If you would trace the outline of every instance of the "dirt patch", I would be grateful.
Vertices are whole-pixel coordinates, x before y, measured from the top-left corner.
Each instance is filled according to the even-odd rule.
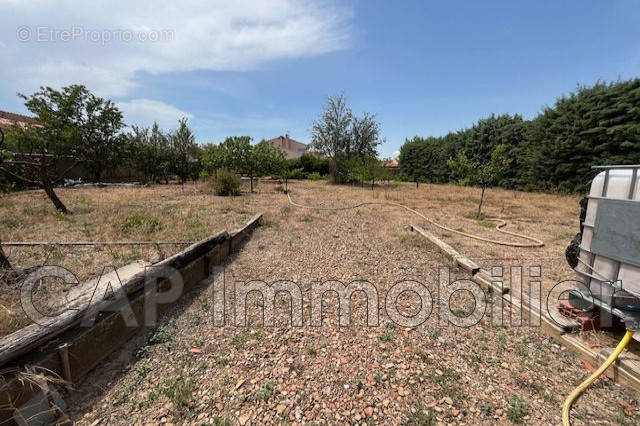
[[[338,327],[338,300],[336,295],[326,295],[322,327],[309,327],[311,282],[335,279],[348,283],[354,280],[370,280],[382,295],[401,279],[418,280],[436,293],[438,267],[450,263],[431,246],[420,241],[407,228],[412,223],[432,231],[486,268],[496,264],[543,265],[543,286],[548,288],[559,278],[574,277],[564,261],[565,237],[577,229],[578,198],[493,190],[487,195],[486,214],[506,218],[515,231],[534,235],[548,243],[544,248],[520,249],[486,245],[438,230],[398,209],[387,206],[372,206],[342,211],[311,211],[290,207],[285,196],[266,192],[241,198],[248,212],[266,211],[264,225],[226,265],[226,327],[214,327],[210,288],[202,288],[184,297],[148,336],[141,336],[92,373],[71,397],[72,415],[79,424],[134,424],[159,423],[209,424],[342,423],[426,424],[447,423],[486,424],[496,423],[559,424],[560,407],[565,395],[589,373],[574,355],[538,331],[527,327],[494,327],[490,313],[474,327],[438,326],[435,310],[428,321],[415,328],[403,329],[390,321],[381,299],[378,327],[367,327],[366,299],[362,293],[353,294],[351,321],[347,327]],[[371,200],[392,200],[415,208],[446,225],[495,238],[495,231],[468,217],[478,195],[475,189],[432,185],[402,185],[376,190],[330,186],[325,183],[297,182],[290,185],[297,203],[339,207]],[[289,297],[276,296],[274,327],[262,327],[262,298],[254,292],[247,299],[247,327],[233,327],[233,282],[259,280],[268,282],[287,279],[299,284],[303,297],[304,327],[290,327]],[[574,424],[638,422],[636,396],[605,379],[600,381],[577,402],[573,411]],[[416,314],[416,295],[406,294],[397,299],[398,308],[407,315]],[[452,310],[461,316],[472,309],[472,301],[462,296],[452,301]]]

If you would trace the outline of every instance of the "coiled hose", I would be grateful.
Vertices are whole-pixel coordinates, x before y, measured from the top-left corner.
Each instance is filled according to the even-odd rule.
[[[296,203],[291,199],[290,191],[286,193],[290,204],[296,207],[317,210],[331,210],[335,211],[353,209],[368,205],[388,205],[402,208],[422,218],[431,224],[441,229],[470,238],[493,244],[515,247],[540,247],[544,246],[544,242],[536,238],[501,229],[508,224],[504,220],[496,218],[486,218],[490,221],[499,222],[495,228],[499,232],[530,241],[532,243],[519,243],[490,239],[476,235],[456,230],[438,223],[421,213],[402,204],[394,202],[378,201],[363,202],[352,206],[340,207],[325,207],[307,206]]]
[[[563,426],[570,426],[570,410],[573,403],[579,395],[583,393],[599,376],[603,374],[606,370],[619,356],[632,339],[634,331],[630,330],[627,330],[624,336],[615,349],[607,359],[594,373],[571,392],[564,402],[562,408],[562,420]]]

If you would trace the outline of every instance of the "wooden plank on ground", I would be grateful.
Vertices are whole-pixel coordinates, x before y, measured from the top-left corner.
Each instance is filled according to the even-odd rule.
[[[451,246],[438,238],[433,234],[415,225],[411,225],[411,230],[417,232],[434,244],[445,254],[452,258],[456,267],[460,266],[464,269],[474,274],[478,272],[480,268],[477,264],[459,253]]]
[[[144,282],[139,280],[139,273],[135,273],[135,268],[131,266],[125,273],[134,275],[124,284],[137,326],[129,325],[121,312],[104,312],[98,316],[95,324],[88,328],[76,327],[77,322],[65,324],[63,331],[49,332],[30,336],[37,348],[30,347],[27,354],[18,349],[19,355],[12,353],[7,357],[13,361],[0,377],[0,424],[12,423],[11,417],[14,409],[29,399],[39,388],[30,383],[21,380],[21,371],[29,366],[35,367],[47,372],[47,375],[71,376],[72,382],[76,382],[83,377],[114,351],[145,327],[144,316],[145,291]],[[224,231],[191,246],[185,250],[153,266],[169,266],[178,270],[183,278],[183,293],[187,292],[198,283],[208,284],[212,266],[222,264],[232,250],[232,236]],[[262,215],[258,214],[239,229],[232,232],[237,244],[249,235],[260,223]],[[98,309],[119,307],[114,300],[104,300],[98,305]],[[154,289],[164,291],[171,285],[168,279],[161,279]],[[68,366],[63,365],[59,352],[60,345],[65,345],[68,361]],[[85,291],[78,291],[73,294],[77,302],[84,301],[86,289],[92,286],[87,283]],[[170,303],[157,306],[158,314],[170,308]]]
[[[412,225],[412,228],[441,248],[443,252],[473,275],[473,280],[490,290],[496,295],[500,294],[503,300],[510,304],[524,315],[529,315],[530,320],[539,325],[544,332],[554,338],[569,349],[597,365],[605,361],[614,348],[603,348],[597,351],[587,346],[584,341],[577,336],[569,333],[566,325],[559,325],[540,309],[540,301],[523,294],[521,298],[507,292],[503,293],[501,288],[494,284],[490,274],[486,271],[480,268],[474,273],[473,268],[474,263],[469,264],[460,260],[463,256],[452,247],[440,240],[432,234]],[[640,392],[640,357],[627,351],[620,356],[614,365],[607,370],[606,375],[618,383],[637,392]]]
[[[232,251],[236,247],[258,226],[259,226],[263,218],[263,216],[261,212],[250,219],[244,226],[240,228],[230,232],[230,248]]]
[[[41,324],[31,324],[11,334],[0,339],[0,367],[11,360],[30,351],[30,350],[43,344],[80,323],[85,314],[93,293],[86,292],[79,296],[68,307],[73,309],[68,310],[57,316],[45,319]],[[167,266],[178,270],[206,253],[231,238],[225,230],[208,238],[190,246],[181,252],[158,263],[153,266]],[[127,295],[132,294],[144,287],[145,275],[144,267],[124,281],[121,276],[123,289]],[[92,309],[101,310],[111,304],[112,300],[106,299],[104,293],[96,295],[97,299],[92,300]]]

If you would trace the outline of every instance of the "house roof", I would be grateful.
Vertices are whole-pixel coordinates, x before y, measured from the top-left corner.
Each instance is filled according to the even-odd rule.
[[[384,167],[389,168],[397,168],[399,164],[397,159],[393,159],[389,161],[385,163],[384,162]]]
[[[0,128],[9,129],[13,124],[26,125],[39,125],[39,122],[35,118],[23,115],[0,110]]]
[[[290,138],[287,134],[265,141],[270,145],[281,150],[285,153],[287,158],[291,159],[299,157],[308,151],[308,145]]]
[[[308,145],[290,138],[288,134],[283,136],[281,135],[277,137],[266,141],[273,145],[275,144],[285,149],[290,149],[294,150],[305,149]]]

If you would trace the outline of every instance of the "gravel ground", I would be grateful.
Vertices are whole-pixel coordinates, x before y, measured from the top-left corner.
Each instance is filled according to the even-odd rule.
[[[330,293],[324,300],[324,321],[321,327],[309,326],[310,285],[313,281],[340,280],[370,280],[382,295],[400,279],[420,280],[436,295],[438,267],[450,264],[434,247],[407,229],[411,223],[424,226],[485,266],[531,261],[547,270],[543,285],[546,289],[558,278],[573,276],[563,260],[563,249],[577,228],[577,198],[489,190],[486,213],[510,219],[512,228],[544,239],[548,244],[540,249],[516,249],[482,244],[438,231],[407,213],[386,205],[339,211],[311,211],[289,206],[284,195],[265,192],[244,198],[248,214],[265,211],[265,222],[241,250],[226,261],[226,327],[213,326],[211,287],[203,284],[180,300],[160,322],[159,327],[129,343],[88,376],[69,399],[72,418],[80,424],[305,424],[398,424],[419,425],[442,424],[559,424],[563,398],[590,373],[575,355],[532,327],[492,327],[490,312],[474,327],[438,326],[436,310],[423,325],[407,329],[394,324],[385,313],[384,297],[380,304],[380,326],[366,327],[366,299],[360,292],[353,295],[351,325],[338,327],[338,298]],[[465,217],[473,210],[477,191],[466,188],[422,185],[419,189],[406,185],[376,191],[308,182],[293,184],[293,196],[298,203],[331,206],[343,206],[369,200],[389,200],[405,203],[451,226],[493,237],[497,234],[479,221]],[[289,299],[280,293],[276,298],[275,327],[262,327],[262,301],[256,292],[249,295],[247,328],[233,325],[233,282],[259,280],[270,281],[291,279],[300,285],[304,299],[304,327],[289,327]],[[576,403],[572,412],[574,424],[638,424],[638,396],[607,380],[600,380]],[[414,315],[421,307],[415,294],[406,293],[396,301],[404,315]],[[460,315],[470,312],[474,304],[467,293],[458,292],[452,303],[452,310]]]

